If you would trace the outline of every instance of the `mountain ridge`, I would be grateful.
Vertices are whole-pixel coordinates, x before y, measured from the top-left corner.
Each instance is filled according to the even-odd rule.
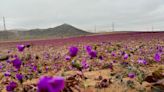
[[[87,32],[81,29],[75,27],[71,25],[65,23],[63,24],[52,28],[42,29],[33,29],[22,31],[18,30],[12,31],[1,31],[0,34],[0,38],[1,40],[10,39],[32,39],[47,38],[53,37],[56,38],[71,37],[82,36],[92,34],[89,32]]]

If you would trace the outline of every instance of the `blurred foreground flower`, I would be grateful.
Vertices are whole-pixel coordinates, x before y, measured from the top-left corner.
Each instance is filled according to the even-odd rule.
[[[65,85],[65,81],[63,77],[54,77],[44,76],[40,78],[38,85],[38,92],[59,92],[63,89]]]

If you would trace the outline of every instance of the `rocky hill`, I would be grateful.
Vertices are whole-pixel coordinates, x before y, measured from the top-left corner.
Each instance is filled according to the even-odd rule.
[[[33,39],[48,38],[56,38],[71,37],[82,36],[91,34],[91,33],[84,31],[73,26],[68,24],[64,24],[57,26],[57,27],[45,29],[33,29],[25,31],[1,31],[0,34],[0,38],[1,40],[8,39]]]

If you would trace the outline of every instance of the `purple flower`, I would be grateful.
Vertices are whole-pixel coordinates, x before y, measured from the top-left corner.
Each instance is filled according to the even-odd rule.
[[[90,46],[86,46],[86,50],[88,53],[92,51],[92,47]]]
[[[159,52],[163,52],[163,48],[159,48],[158,50]]]
[[[4,66],[0,65],[0,69],[4,68],[2,67]]]
[[[91,49],[93,48],[90,46],[86,46],[86,50],[87,52],[91,57],[92,58],[98,57],[97,56],[97,51]]]
[[[163,47],[161,46],[157,46],[157,51],[162,52],[163,51]]]
[[[5,61],[8,63],[12,62],[8,59],[8,60]]]
[[[45,52],[43,55],[44,57],[44,59],[49,59],[50,57],[50,55],[49,54]]]
[[[67,67],[71,70],[74,68],[71,66]]]
[[[65,85],[65,81],[63,77],[54,77],[44,76],[40,78],[38,85],[38,92],[59,92],[63,89]]]
[[[147,63],[148,62],[143,59],[138,59],[138,61],[136,61],[140,64],[142,64],[146,65]]]
[[[116,63],[118,61],[114,60],[113,63]]]
[[[114,58],[116,55],[113,51],[111,54]]]
[[[65,58],[68,62],[71,58],[70,56],[66,56]]]
[[[11,53],[11,50],[8,50],[7,53]]]
[[[14,67],[17,69],[20,69],[22,62],[17,56],[12,62]]]
[[[161,62],[161,55],[158,53],[156,53],[154,57],[155,61],[159,62],[160,60]]]
[[[47,65],[45,69],[46,69],[46,73],[49,69],[49,68]]]
[[[6,90],[9,92],[13,92],[16,87],[17,87],[17,83],[12,81],[13,82],[11,82],[6,86]]]
[[[33,66],[32,70],[33,68],[33,71],[37,71],[37,66]]]
[[[38,92],[50,92],[51,86],[49,82],[52,80],[52,77],[44,76],[45,77],[41,77],[38,84]]]
[[[113,70],[113,63],[110,63],[109,65],[109,69]]]
[[[87,69],[89,66],[86,61],[86,59],[82,59],[84,60],[81,62],[82,67],[85,69]]]
[[[7,70],[4,74],[4,76],[11,76],[11,73],[8,71]]]
[[[88,54],[92,57],[90,58],[94,58],[97,57],[97,52],[96,51],[92,51]]]
[[[128,76],[130,78],[134,78],[136,76],[135,73],[129,73]]]
[[[123,51],[122,50],[121,55],[124,55],[127,54]]]
[[[103,60],[103,57],[101,56],[98,57],[100,58],[98,59]]]
[[[25,45],[25,47],[30,48],[31,46],[29,43]]]
[[[128,59],[129,55],[128,54],[124,54],[124,60]]]
[[[16,78],[21,82],[23,81],[23,75],[21,74],[16,74]]]
[[[70,46],[69,53],[71,57],[75,57],[76,56],[78,52],[78,48],[73,46],[71,48]]]
[[[18,45],[17,47],[18,51],[22,52],[25,48],[25,45]]]

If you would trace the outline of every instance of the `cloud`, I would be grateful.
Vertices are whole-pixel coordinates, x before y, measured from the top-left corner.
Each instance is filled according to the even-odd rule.
[[[8,27],[8,28],[12,29],[13,28],[28,28],[26,29],[35,28],[42,28],[53,27],[58,25],[62,23],[67,23],[89,30],[95,29],[93,28],[96,24],[99,30],[104,29],[103,26],[109,26],[105,28],[110,31],[112,22],[114,22],[116,26],[117,30],[138,30],[143,29],[143,30],[147,29],[153,25],[159,29],[163,29],[162,27],[164,23],[164,0],[0,0],[0,17],[5,16],[6,18],[6,23]],[[0,25],[0,29],[3,29],[2,25]],[[0,21],[0,24],[2,24],[2,21]]]

